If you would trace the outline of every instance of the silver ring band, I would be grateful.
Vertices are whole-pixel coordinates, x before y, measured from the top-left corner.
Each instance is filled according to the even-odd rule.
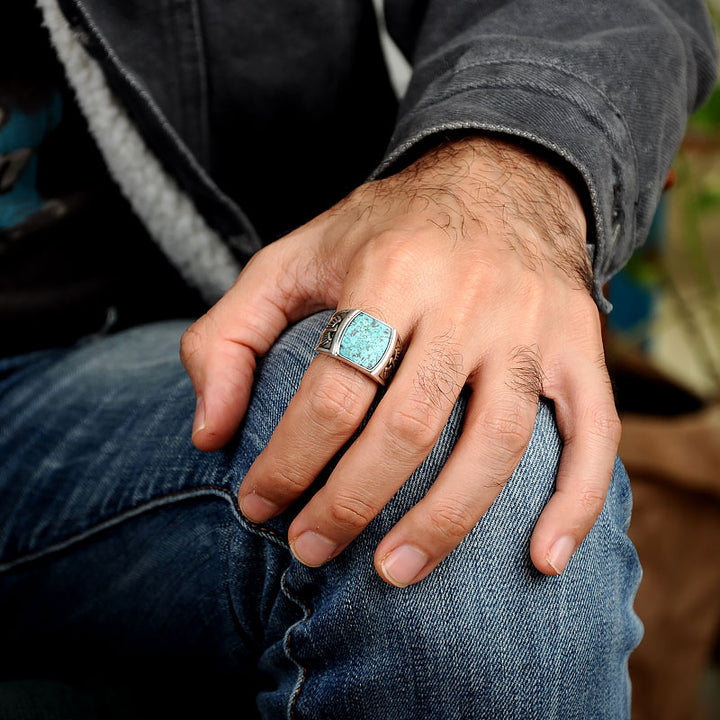
[[[402,350],[402,345],[397,330],[369,314],[359,309],[346,309],[334,313],[322,333],[314,351],[330,355],[354,367],[372,378],[381,385],[387,384],[399,363]]]

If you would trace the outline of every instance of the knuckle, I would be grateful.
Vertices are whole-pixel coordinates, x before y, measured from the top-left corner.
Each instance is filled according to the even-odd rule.
[[[605,499],[605,495],[600,489],[592,487],[586,487],[579,492],[577,503],[584,514],[595,519],[600,513],[604,505]]]
[[[397,230],[387,230],[379,233],[369,240],[364,249],[367,258],[374,264],[380,265],[386,273],[405,277],[403,271],[410,267],[414,267],[420,262],[424,262],[425,258],[419,250],[419,244],[411,233]]]
[[[497,452],[501,455],[501,459],[513,460],[519,458],[525,450],[529,439],[531,430],[520,412],[516,409],[509,409],[505,411],[500,410],[494,412],[487,417],[484,424],[490,440],[494,445]]]
[[[182,335],[180,343],[180,357],[183,364],[187,366],[200,351],[204,343],[204,336],[197,322],[187,329]]]
[[[372,504],[361,498],[348,495],[338,495],[331,503],[328,510],[328,518],[332,525],[344,532],[348,532],[352,534],[357,534],[365,528],[377,514],[377,510]]]
[[[358,383],[353,378],[334,373],[323,375],[315,384],[309,395],[309,413],[312,420],[324,427],[331,426],[336,432],[352,432],[361,421],[366,409],[359,391]]]
[[[543,386],[544,374],[540,355],[537,346],[520,345],[513,350],[510,360],[510,377],[507,383],[508,387],[518,395],[536,402],[538,397],[543,394]]]
[[[446,539],[456,543],[460,541],[468,534],[475,524],[475,520],[466,507],[462,506],[458,501],[447,500],[435,507],[429,518],[431,528],[434,533]]]
[[[406,409],[400,408],[394,410],[387,423],[386,429],[389,440],[398,451],[407,453],[407,449],[418,450],[428,453],[432,448],[438,436],[437,410],[430,404],[425,402],[415,402]]]
[[[266,477],[266,484],[268,491],[263,494],[269,496],[278,497],[297,496],[306,490],[309,483],[308,479],[303,475],[297,463],[292,463],[281,458],[277,458],[271,470]]]
[[[467,377],[463,372],[463,360],[462,353],[448,342],[444,344],[436,342],[428,349],[428,354],[418,366],[414,386],[418,400],[430,403],[439,411],[448,411],[454,404]]]
[[[603,440],[615,445],[619,444],[622,428],[621,422],[614,405],[608,404],[590,410],[589,421],[589,431],[595,436]]]
[[[371,241],[369,247],[380,254],[384,257],[389,257],[396,256],[403,259],[409,255],[416,256],[415,243],[411,234],[402,230],[394,229],[388,229],[377,233]]]

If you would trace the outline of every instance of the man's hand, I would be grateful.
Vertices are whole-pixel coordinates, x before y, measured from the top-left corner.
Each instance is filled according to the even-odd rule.
[[[326,213],[256,254],[225,297],[185,333],[181,354],[199,398],[192,440],[200,450],[217,450],[231,438],[246,411],[257,356],[265,353],[288,324],[322,308],[361,308],[397,329],[407,348],[403,360],[367,426],[341,458],[325,485],[315,494],[289,527],[289,542],[298,560],[315,567],[337,555],[362,531],[431,451],[463,386],[471,389],[462,435],[429,493],[384,537],[375,554],[376,569],[389,583],[403,587],[421,580],[462,540],[491,504],[521,458],[532,432],[539,395],[553,400],[564,447],[555,492],[538,521],[530,544],[533,564],[545,574],[560,573],[602,509],[621,431],[604,362],[598,311],[590,295],[590,270],[585,247],[585,215],[573,187],[552,164],[507,141],[475,136],[441,145],[395,176],[363,185]],[[312,363],[268,445],[250,469],[239,490],[240,508],[251,521],[262,522],[283,511],[308,488],[360,425],[376,393],[376,383],[350,366],[321,354]]]

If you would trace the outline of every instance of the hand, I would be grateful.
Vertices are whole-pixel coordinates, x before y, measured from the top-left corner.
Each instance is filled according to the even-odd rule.
[[[542,573],[560,573],[602,509],[621,432],[604,360],[598,311],[590,295],[590,270],[585,247],[586,221],[579,198],[565,176],[550,163],[507,141],[475,136],[443,144],[394,176],[363,185],[325,214],[257,253],[222,300],[185,333],[181,353],[198,397],[193,440],[199,449],[216,450],[232,438],[246,410],[257,356],[265,353],[288,324],[323,308],[363,308],[398,330],[407,348],[401,364],[365,429],[341,458],[329,478],[292,522],[288,535],[292,550],[303,563],[316,567],[338,554],[362,531],[431,451],[463,386],[471,389],[462,435],[426,497],[396,524],[376,548],[375,565],[384,580],[401,587],[421,580],[459,543],[486,511],[518,463],[531,436],[539,395],[553,400],[564,445],[555,492],[539,518],[531,542],[531,559]],[[360,425],[376,393],[374,381],[336,359],[320,355],[313,362],[265,450],[258,456],[239,489],[240,508],[251,521],[262,522],[283,511],[309,486]]]

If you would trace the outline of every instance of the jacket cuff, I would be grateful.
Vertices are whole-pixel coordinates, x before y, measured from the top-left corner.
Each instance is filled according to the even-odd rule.
[[[608,98],[584,80],[560,68],[531,61],[516,60],[479,63],[435,79],[428,86],[422,82],[422,72],[411,83],[385,158],[372,177],[389,175],[414,158],[419,145],[424,146],[432,136],[459,130],[500,133],[534,143],[555,154],[575,168],[584,181],[593,217],[588,219],[588,250],[593,270],[594,298],[601,311],[609,312],[612,306],[603,295],[602,287],[628,260],[634,247],[636,205],[638,200],[638,171],[634,147],[624,120]]]

